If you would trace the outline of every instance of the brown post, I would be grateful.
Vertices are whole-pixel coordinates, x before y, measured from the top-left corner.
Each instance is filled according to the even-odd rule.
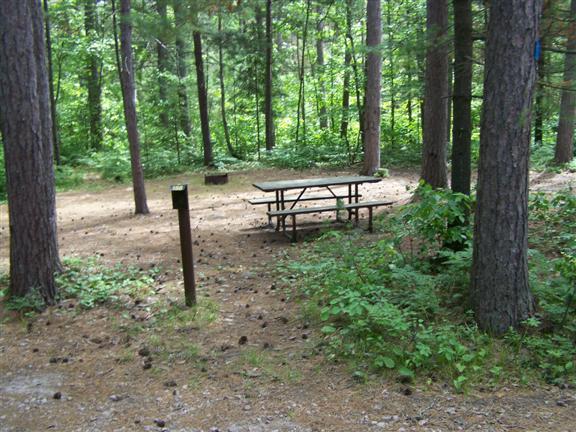
[[[185,295],[185,302],[186,306],[192,306],[196,305],[196,289],[194,273],[194,267],[192,246],[189,208],[187,183],[183,185],[175,185],[171,186],[173,209],[178,209],[178,214],[183,271]]]
[[[372,207],[368,207],[369,215],[369,232],[372,233],[373,231],[373,209]]]

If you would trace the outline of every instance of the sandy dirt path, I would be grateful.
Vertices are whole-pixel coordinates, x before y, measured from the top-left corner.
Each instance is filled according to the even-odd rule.
[[[347,366],[327,361],[317,349],[321,334],[308,323],[297,300],[289,296],[291,280],[277,280],[275,267],[286,254],[297,256],[302,244],[294,246],[279,234],[265,228],[265,207],[250,207],[244,199],[263,195],[250,186],[254,181],[347,174],[342,172],[264,170],[232,174],[226,187],[205,187],[198,174],[148,182],[150,216],[133,216],[131,188],[124,185],[97,192],[68,192],[57,195],[61,255],[99,258],[103,263],[161,268],[156,293],[120,307],[99,307],[85,312],[71,301],[42,313],[30,323],[12,318],[0,324],[0,431],[137,431],[148,430],[232,432],[313,431],[438,431],[461,430],[494,431],[576,431],[575,390],[554,387],[479,389],[462,396],[443,383],[410,387],[387,377],[371,377],[367,385],[355,382]],[[169,312],[154,316],[161,308],[177,310],[182,301],[182,291],[176,211],[170,207],[169,184],[189,183],[200,312],[214,319],[189,321]],[[409,197],[407,187],[417,184],[416,172],[392,170],[391,177],[378,184],[361,186],[365,198],[403,200]],[[0,206],[0,271],[8,271],[8,232],[6,206]],[[543,176],[537,183],[545,190],[566,182]],[[329,217],[311,215],[308,222]]]

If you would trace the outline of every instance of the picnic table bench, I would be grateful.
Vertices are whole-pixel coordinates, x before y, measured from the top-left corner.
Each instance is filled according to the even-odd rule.
[[[325,178],[286,180],[256,183],[252,185],[263,192],[275,192],[275,197],[256,198],[248,201],[254,205],[266,204],[268,208],[267,215],[270,223],[273,218],[277,219],[276,229],[278,232],[281,226],[283,231],[286,235],[286,218],[290,216],[292,220],[292,234],[291,239],[294,243],[297,239],[296,222],[296,216],[305,214],[331,212],[347,211],[349,220],[354,213],[356,223],[359,218],[359,209],[366,208],[369,212],[369,231],[372,232],[373,228],[372,220],[374,208],[394,204],[390,201],[367,201],[359,202],[360,194],[358,188],[362,183],[372,183],[381,182],[380,178],[365,176],[342,176]],[[336,200],[334,205],[315,207],[295,207],[300,201],[307,201],[328,200],[330,199]],[[328,190],[329,194],[317,195],[304,195],[308,190],[319,188]],[[348,193],[335,193],[331,188],[340,186],[348,186]],[[301,189],[298,195],[285,196],[285,191]],[[291,208],[286,208],[286,203],[292,203]],[[274,203],[276,209],[271,209]]]

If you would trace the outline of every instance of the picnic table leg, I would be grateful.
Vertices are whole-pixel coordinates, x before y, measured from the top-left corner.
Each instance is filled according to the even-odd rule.
[[[352,186],[350,183],[348,186],[348,203],[351,204],[352,202]],[[351,220],[352,218],[352,212],[354,212],[350,209],[348,209],[348,220]]]
[[[291,240],[294,244],[297,240],[296,221],[296,215],[292,215],[292,238]]]
[[[272,222],[272,217],[268,214],[268,225],[272,226],[273,225]],[[271,203],[267,203],[268,213],[271,211]]]
[[[372,233],[373,231],[373,224],[372,220],[373,216],[373,207],[368,207],[369,215],[369,232]]]
[[[279,191],[275,191],[276,197],[276,210],[279,211],[280,209],[280,198]],[[275,231],[279,231],[280,227],[280,216],[278,216],[277,219]]]
[[[358,195],[358,184],[355,184],[355,203],[357,203],[359,202]],[[359,218],[359,208],[356,208],[355,213],[355,220],[356,224],[358,224]]]
[[[282,190],[281,192],[280,190],[281,204],[281,209],[284,210],[285,208],[284,194],[284,190]],[[284,216],[283,218],[282,216],[282,222],[283,230],[285,233],[286,227],[286,216]]]

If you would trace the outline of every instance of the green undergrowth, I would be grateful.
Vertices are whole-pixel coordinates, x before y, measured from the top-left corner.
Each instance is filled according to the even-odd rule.
[[[74,299],[81,308],[90,309],[99,305],[121,305],[132,299],[140,299],[152,294],[158,269],[153,269],[145,271],[135,267],[118,265],[114,267],[107,266],[95,258],[82,259],[78,258],[64,258],[63,263],[63,271],[56,276],[56,283],[58,291],[58,301]],[[29,316],[44,309],[44,301],[36,291],[24,297],[7,299],[5,303],[6,309],[19,312],[24,316]],[[2,290],[2,295],[7,294],[8,278],[2,277],[0,283]]]
[[[574,359],[576,355],[576,305],[573,298],[576,281],[576,201],[571,190],[551,196],[536,194],[531,199],[532,225],[538,227],[531,231],[531,243],[542,250],[530,250],[531,288],[538,302],[538,313],[517,329],[511,330],[502,338],[495,338],[479,330],[475,323],[468,296],[472,230],[467,221],[474,202],[466,196],[420,186],[418,200],[379,222],[380,235],[375,239],[353,232],[330,232],[306,248],[298,262],[286,262],[284,272],[296,275],[296,296],[302,298],[305,319],[317,322],[324,337],[321,343],[330,359],[349,362],[357,378],[365,378],[371,373],[389,373],[404,381],[446,381],[460,391],[477,384],[498,385],[509,382],[525,384],[541,380],[551,383],[576,382]]]
[[[554,162],[555,148],[555,140],[551,141],[546,141],[543,143],[533,143],[531,147],[530,168],[537,171],[556,172],[561,172],[563,169],[571,172],[576,172],[576,158],[574,158],[569,162],[560,166]]]

